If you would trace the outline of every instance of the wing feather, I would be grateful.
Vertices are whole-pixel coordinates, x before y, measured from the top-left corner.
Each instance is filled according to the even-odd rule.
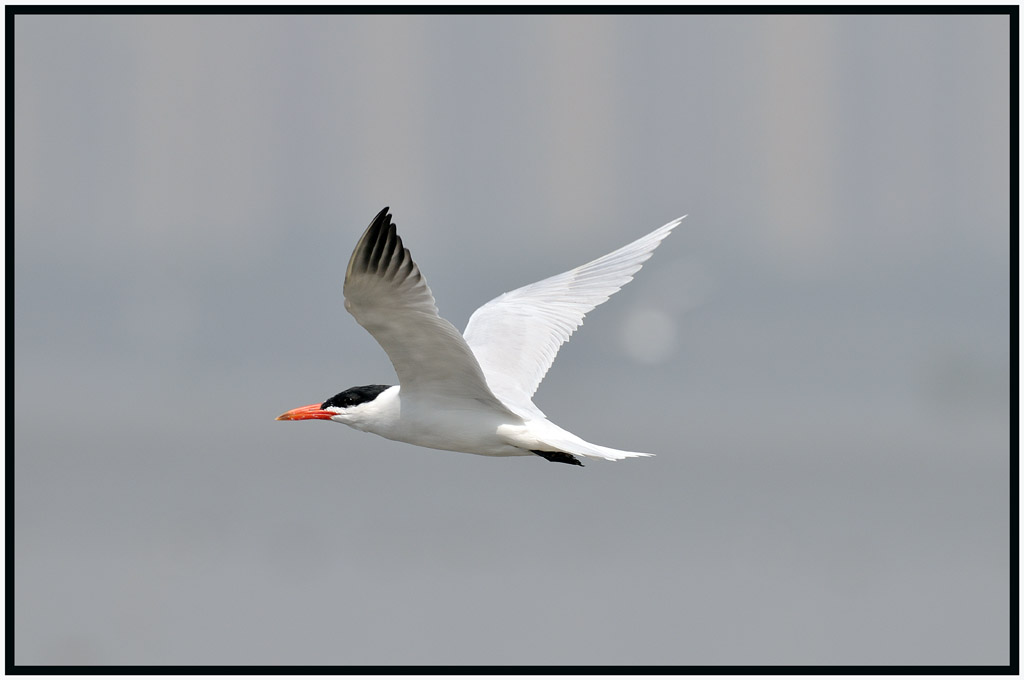
[[[423,276],[397,233],[388,211],[385,207],[373,220],[356,245],[347,268],[344,285],[345,307],[365,329],[371,333],[388,355],[399,379],[403,398],[429,398],[443,397],[471,399],[502,410],[507,410],[490,390],[477,360],[461,334],[446,320],[439,315],[434,298]]]
[[[543,417],[543,413],[532,403],[532,397],[554,360],[559,348],[581,324],[585,315],[628,283],[661,242],[682,220],[684,216],[615,251],[574,269],[498,296],[475,311],[468,322],[464,336],[481,367],[492,392],[520,416]]]

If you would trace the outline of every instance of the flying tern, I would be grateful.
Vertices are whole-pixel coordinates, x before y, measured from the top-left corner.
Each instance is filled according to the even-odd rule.
[[[439,314],[431,290],[396,230],[387,206],[373,220],[359,240],[350,259],[344,280],[345,307],[388,354],[398,378],[399,385],[367,385],[350,388],[320,403],[297,408],[280,415],[277,420],[331,420],[390,439],[430,448],[490,456],[539,456],[553,462],[582,465],[578,457],[617,460],[654,454],[618,450],[590,443],[551,422],[531,399],[561,347],[590,311],[628,283],[662,241],[686,216],[681,217],[613,252],[574,269],[506,293],[481,306],[472,315],[463,335]]]

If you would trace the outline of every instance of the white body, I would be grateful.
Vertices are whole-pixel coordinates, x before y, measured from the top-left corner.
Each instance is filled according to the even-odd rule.
[[[424,401],[414,399],[403,402],[400,384],[389,388],[372,401],[340,412],[330,419],[386,438],[429,448],[491,456],[512,456],[533,455],[534,450],[555,450],[615,460],[621,458],[654,454],[620,451],[588,443],[544,418],[527,419],[483,405],[476,409],[462,402],[442,400],[424,405]]]
[[[351,414],[340,413],[332,418],[360,430],[370,432],[391,439],[429,448],[496,456],[533,455],[526,447],[530,442],[526,439],[512,439],[517,431],[523,432],[527,425],[517,417],[482,405],[475,410],[458,401],[448,404],[441,400],[424,408],[424,401],[413,399],[403,402],[400,385],[389,388],[372,401],[354,408]],[[511,441],[518,441],[519,446],[514,445]]]
[[[531,400],[560,347],[581,323],[584,315],[626,284],[659,244],[683,218],[673,221],[634,242],[588,264],[497,297],[472,314],[464,336],[439,315],[429,288],[396,232],[385,207],[360,239],[349,263],[345,283],[345,307],[374,336],[389,355],[401,383],[382,392],[373,399],[348,407],[325,406],[332,420],[391,439],[430,448],[493,456],[531,455],[537,450],[613,460],[650,454],[613,449],[589,443],[551,423]]]

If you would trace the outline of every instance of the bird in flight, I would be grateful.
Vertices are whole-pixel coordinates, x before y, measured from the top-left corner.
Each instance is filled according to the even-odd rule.
[[[531,399],[562,345],[582,322],[585,315],[629,282],[660,243],[685,216],[672,221],[620,249],[574,269],[495,297],[473,313],[463,335],[439,314],[432,294],[385,207],[373,220],[356,245],[348,265],[344,283],[345,307],[389,355],[400,384],[354,386],[320,403],[295,408],[279,416],[277,420],[331,420],[390,439],[424,447],[489,456],[539,456],[553,462],[582,465],[578,457],[617,460],[654,454],[619,450],[592,444],[552,423]]]

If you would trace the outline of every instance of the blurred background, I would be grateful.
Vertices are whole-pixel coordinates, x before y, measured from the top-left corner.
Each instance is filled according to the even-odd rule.
[[[14,25],[14,552],[14,662],[20,664],[1005,664],[1009,662],[1009,162],[1009,17],[999,16],[18,16]],[[593,313],[558,358],[535,398],[552,420],[596,444],[657,453],[656,458],[573,467],[524,458],[496,459],[415,448],[328,423],[275,423],[276,415],[356,385],[396,381],[385,353],[342,308],[343,270],[359,234],[385,204],[434,291],[441,313],[462,329],[475,307],[501,293],[601,256],[682,214],[690,215],[625,289]]]

